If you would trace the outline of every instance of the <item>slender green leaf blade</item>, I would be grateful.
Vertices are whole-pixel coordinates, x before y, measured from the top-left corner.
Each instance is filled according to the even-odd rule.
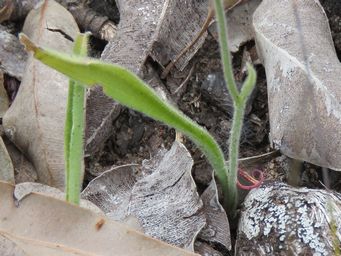
[[[227,170],[222,152],[218,145],[211,135],[203,128],[192,121],[178,110],[163,100],[147,85],[135,75],[120,66],[109,64],[96,60],[63,54],[58,52],[38,47],[22,34],[20,36],[21,41],[25,46],[28,51],[33,51],[35,57],[45,64],[53,68],[79,82],[91,86],[97,84],[101,85],[106,94],[122,104],[141,112],[178,130],[192,139],[205,154],[208,159],[215,170],[220,181],[223,185],[227,183]]]
[[[85,88],[79,82],[70,79],[68,100],[65,130],[65,149],[66,171],[66,200],[75,204],[79,204],[82,177],[84,172],[84,136],[85,114]],[[89,34],[81,34],[76,37],[73,53],[78,56],[87,56],[88,40]]]

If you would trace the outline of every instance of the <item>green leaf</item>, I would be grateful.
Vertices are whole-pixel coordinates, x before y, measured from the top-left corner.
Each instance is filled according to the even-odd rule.
[[[49,66],[68,76],[72,79],[89,86],[97,84],[101,85],[105,94],[106,94],[120,103],[126,106],[143,113],[176,129],[191,138],[204,153],[216,172],[218,178],[223,187],[225,198],[227,195],[227,170],[223,154],[217,143],[209,133],[178,110],[160,98],[151,88],[135,75],[129,71],[119,66],[102,62],[98,60],[63,54],[55,51],[41,48],[37,46],[24,35],[20,34],[20,39],[28,51],[33,51],[34,57]]]

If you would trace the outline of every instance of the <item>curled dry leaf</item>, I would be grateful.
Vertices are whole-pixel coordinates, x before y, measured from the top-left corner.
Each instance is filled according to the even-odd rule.
[[[3,122],[6,134],[22,152],[26,154],[32,162],[37,170],[39,181],[48,185],[60,188],[64,188],[64,131],[65,113],[68,85],[68,79],[56,71],[51,69],[30,57],[26,69],[17,97],[4,117]],[[33,10],[28,16],[25,22],[23,30],[25,34],[29,35],[37,44],[67,52],[71,52],[73,43],[64,37],[62,33],[56,31],[57,28],[73,38],[79,32],[76,24],[71,14],[64,8],[52,0],[47,0],[41,3],[39,8]]]
[[[236,250],[236,255],[257,255],[261,254],[274,255],[333,255],[334,250],[333,246],[340,246],[341,238],[341,194],[321,190],[302,188],[294,188],[282,183],[272,183],[264,184],[259,188],[250,191],[244,203],[238,228]]]
[[[161,255],[168,256],[184,256],[197,255],[145,236],[105,217],[83,208],[43,195],[33,193],[27,196],[20,202],[20,206],[16,207],[13,199],[14,187],[5,183],[0,183],[0,242],[5,239],[6,243],[0,245],[0,254],[3,255],[10,250],[21,253],[16,255],[36,255],[47,256],[54,255],[58,256],[91,255],[98,255],[109,256],[113,255],[128,256],[144,255],[157,256]]]
[[[227,250],[231,250],[231,244],[230,229],[228,219],[225,211],[221,205],[218,198],[218,192],[216,183],[212,172],[212,180],[210,184],[201,196],[203,203],[203,209],[206,216],[206,225],[201,231],[198,236],[199,239],[206,242],[210,244],[218,244],[223,247]]]
[[[195,184],[191,176],[191,172],[193,161],[187,149],[180,142],[175,142],[169,152],[157,154],[155,158],[150,161],[145,162],[140,171],[143,175],[142,177],[134,176],[133,169],[137,167],[124,167],[107,172],[90,182],[88,186],[82,193],[82,197],[92,202],[98,206],[111,218],[123,220],[128,217],[133,217],[137,219],[145,234],[193,251],[193,244],[198,232],[202,229],[206,222],[205,217],[202,211],[202,203],[196,190]]]
[[[294,16],[293,0],[288,1],[274,0],[264,0],[255,12],[253,21],[258,49],[265,65],[268,87],[270,127],[271,142],[285,154],[293,158],[310,162],[317,165],[341,171],[341,97],[340,82],[341,66],[336,54],[331,36],[327,18],[318,0],[306,0],[296,1],[298,14]],[[298,26],[297,15],[300,21],[301,27]]]

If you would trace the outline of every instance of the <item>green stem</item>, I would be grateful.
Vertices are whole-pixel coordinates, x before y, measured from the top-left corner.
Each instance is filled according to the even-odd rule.
[[[222,61],[224,74],[224,78],[226,82],[227,87],[233,100],[234,101],[238,101],[238,97],[239,93],[234,79],[232,64],[230,51],[229,50],[228,41],[227,39],[228,37],[225,13],[223,4],[223,0],[215,0],[215,11],[217,20],[217,24],[219,36],[219,40],[220,50]]]
[[[239,149],[240,139],[242,128],[245,109],[245,105],[243,106],[239,105],[238,107],[235,103],[234,107],[234,111],[233,118],[232,127],[230,135],[229,148],[229,165],[228,169],[231,171],[228,174],[228,188],[229,200],[227,204],[228,209],[233,213],[236,211],[238,198],[237,189],[237,171],[238,167]]]
[[[246,103],[249,96],[254,88],[256,80],[256,71],[249,65],[247,65],[248,71],[248,77],[244,83],[240,93],[239,92],[234,79],[231,57],[228,44],[228,37],[226,20],[223,3],[223,0],[215,0],[215,10],[219,35],[219,42],[223,67],[225,81],[230,94],[234,103],[234,113],[230,137],[229,152],[229,166],[227,175],[228,181],[227,190],[224,195],[224,204],[228,211],[229,216],[233,219],[235,216],[238,202],[237,183],[239,149],[240,139]]]
[[[82,177],[84,173],[84,141],[83,139],[84,135],[85,113],[85,87],[81,84],[71,79],[70,78],[67,108],[65,130],[65,147],[66,175],[66,199],[67,201],[78,205],[80,200],[80,196]],[[80,56],[87,56],[88,34],[80,34],[76,39],[73,54]]]

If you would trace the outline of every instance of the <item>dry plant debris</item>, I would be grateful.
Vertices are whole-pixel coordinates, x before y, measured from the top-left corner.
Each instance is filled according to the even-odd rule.
[[[253,21],[255,29],[256,42],[266,70],[269,104],[270,129],[271,141],[275,148],[280,149],[282,153],[296,159],[309,162],[319,166],[341,171],[341,95],[340,84],[341,64],[337,57],[326,15],[318,1],[297,1],[297,7],[298,17],[294,15],[293,4],[279,0],[264,0],[255,12]],[[301,28],[298,27],[297,18],[301,21]]]
[[[134,174],[135,166],[128,166],[114,169],[106,172],[89,183],[88,187],[82,192],[82,198],[87,199],[100,207],[106,214],[110,218],[124,222],[128,217],[137,219],[144,233],[153,237],[192,251],[194,250],[194,242],[197,235],[206,224],[206,220],[203,209],[203,204],[198,195],[195,184],[191,175],[193,161],[187,149],[180,142],[175,142],[169,151],[162,150],[155,157],[148,161],[145,161],[139,171],[140,175]],[[219,228],[225,231],[225,241],[219,241],[230,249],[228,224]],[[221,205],[217,202],[215,211],[221,211]],[[225,212],[220,213],[225,215],[225,222],[227,219]],[[219,229],[212,224],[211,228]],[[215,200],[212,195],[213,202]]]
[[[60,256],[83,255],[109,255],[120,255],[125,256],[146,255],[157,256],[161,255],[170,256],[184,256],[197,255],[186,251],[147,237],[142,234],[127,228],[121,224],[108,219],[89,210],[78,207],[50,197],[35,193],[30,194],[20,201],[19,206],[16,206],[13,197],[14,187],[5,183],[0,183],[0,239],[1,243],[0,250],[0,255],[8,255],[7,252],[16,253],[22,253],[17,255],[37,255],[48,256],[53,255]]]
[[[64,128],[66,103],[68,83],[68,79],[57,72],[49,68],[30,57],[27,64],[26,71],[16,98],[3,118],[3,123],[6,134],[29,158],[35,166],[38,176],[40,182],[62,189],[64,186]],[[72,46],[72,42],[64,37],[62,33],[49,30],[45,27],[59,29],[71,37],[75,37],[79,30],[72,16],[64,7],[53,1],[49,0],[42,3],[39,9],[33,10],[27,17],[23,30],[34,39],[37,43],[53,48],[62,50],[66,52],[71,52]]]

